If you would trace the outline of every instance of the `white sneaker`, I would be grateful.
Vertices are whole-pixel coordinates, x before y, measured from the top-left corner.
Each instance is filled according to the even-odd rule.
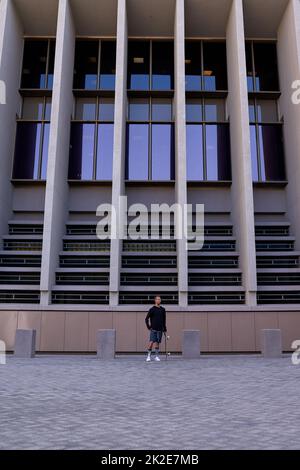
[[[157,356],[155,356],[155,361],[160,362],[160,358]]]
[[[146,359],[146,362],[151,362],[151,357],[149,354]]]

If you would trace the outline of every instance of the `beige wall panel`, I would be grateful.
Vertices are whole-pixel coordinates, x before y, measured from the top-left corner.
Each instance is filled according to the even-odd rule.
[[[282,331],[283,351],[287,351],[291,350],[291,346],[292,342],[296,340],[300,340],[300,312],[283,312],[278,314],[278,321],[279,327]]]
[[[137,326],[136,313],[118,312],[113,312],[113,326],[116,330],[116,350],[119,352],[135,352],[137,349]]]
[[[235,352],[251,352],[255,351],[255,322],[253,313],[242,312],[240,313],[232,313],[232,350]]]
[[[64,350],[68,352],[81,351],[88,351],[89,312],[66,312],[65,331]]]
[[[64,343],[65,321],[65,312],[58,312],[51,311],[42,313],[41,334],[41,351],[47,351],[60,352],[64,351]]]
[[[0,311],[0,340],[6,342],[6,349],[11,352],[14,348],[15,338],[15,334],[17,326],[17,311]]]
[[[226,351],[230,352],[232,349],[231,319],[231,313],[219,313],[210,312],[208,315],[208,336],[209,352],[221,352]]]

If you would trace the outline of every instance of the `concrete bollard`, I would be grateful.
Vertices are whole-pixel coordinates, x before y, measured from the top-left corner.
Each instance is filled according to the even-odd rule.
[[[184,330],[183,333],[183,343],[182,354],[184,359],[192,359],[199,358],[200,354],[200,331],[198,330]]]
[[[268,358],[278,358],[282,357],[282,335],[280,329],[262,329],[261,332],[261,350],[263,357]]]
[[[114,359],[115,357],[116,343],[116,330],[114,329],[108,329],[106,330],[98,330],[97,333],[96,344],[97,342],[97,356],[99,359],[106,360]]]
[[[32,358],[35,356],[36,344],[36,330],[32,330],[28,329],[27,330],[21,329],[17,329],[16,332],[15,339],[14,356],[18,358]]]

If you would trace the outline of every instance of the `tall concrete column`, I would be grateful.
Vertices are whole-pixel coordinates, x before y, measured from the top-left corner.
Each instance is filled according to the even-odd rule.
[[[176,202],[183,208],[187,203],[187,188],[186,155],[186,112],[185,108],[186,104],[185,93],[185,7],[184,0],[176,0],[174,35],[175,65],[175,95],[174,99],[175,115],[175,165],[176,181],[175,188]],[[180,307],[186,307],[188,303],[188,256],[186,243],[186,239],[179,239],[177,243],[178,282],[179,300]]]
[[[127,93],[127,44],[128,40],[127,25],[127,17],[126,0],[118,0],[117,37],[116,71],[115,108],[114,143],[113,164],[112,204],[116,211],[120,225],[126,224],[126,220],[119,218],[119,211],[121,214],[120,197],[125,194],[125,158],[126,136],[126,115]],[[120,274],[122,250],[122,240],[116,239],[111,239],[110,270],[110,306],[118,306],[119,296]]]
[[[68,214],[68,169],[70,134],[70,126],[73,103],[73,95],[72,90],[73,80],[75,37],[75,30],[69,0],[60,0],[59,5],[56,44],[54,79],[52,102],[51,124],[49,146],[44,224],[41,282],[41,305],[48,305],[51,300],[51,290],[55,280],[55,271],[58,265],[59,253],[62,248],[62,238],[65,232],[65,225]]]
[[[248,103],[247,76],[246,72],[245,41],[243,13],[243,5],[242,0],[233,0],[227,26],[226,36],[227,42],[227,56],[229,91],[228,100],[228,109],[230,121],[231,147],[232,173],[232,214],[237,240],[237,247],[240,253],[240,264],[243,274],[243,282],[246,292],[246,305],[256,305],[256,293],[257,289],[256,264],[255,228],[252,175],[250,133]]]
[[[299,91],[300,77],[300,4],[299,0],[290,0],[284,14],[278,30],[278,57],[280,81],[280,85],[282,92],[280,100],[280,107],[284,120],[284,126],[285,160],[286,164],[287,178],[289,183],[286,190],[287,196],[287,206],[289,209],[289,218],[292,224],[292,229],[296,238],[296,249],[300,250],[300,210],[299,206],[300,194],[300,104],[294,104],[292,100],[292,95],[295,91],[292,87],[293,82],[299,81],[297,88]]]
[[[15,138],[16,124],[16,115],[20,110],[21,98],[19,93],[22,62],[23,44],[23,35],[22,26],[12,0],[1,0],[0,5],[0,91],[0,196],[0,250],[2,245],[1,237],[8,232],[7,223],[11,216],[12,206],[12,188],[11,181]]]

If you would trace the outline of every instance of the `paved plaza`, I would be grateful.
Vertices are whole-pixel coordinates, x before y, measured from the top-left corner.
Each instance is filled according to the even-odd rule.
[[[292,366],[290,354],[281,359],[266,360],[259,356],[203,356],[198,360],[184,360],[178,356],[171,357],[167,362],[145,364],[143,356],[122,356],[113,361],[104,362],[97,360],[95,356],[38,356],[32,360],[22,360],[9,356],[6,365],[0,365],[0,416],[1,428],[0,449],[169,449],[300,449],[300,413],[299,398],[300,366]]]

